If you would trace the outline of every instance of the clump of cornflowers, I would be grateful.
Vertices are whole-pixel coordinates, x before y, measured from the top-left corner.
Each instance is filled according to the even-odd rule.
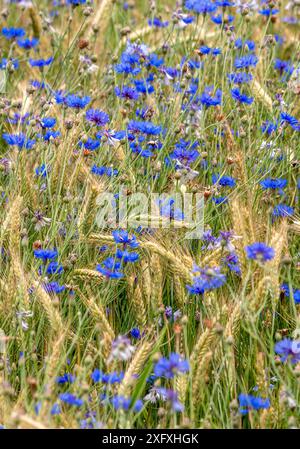
[[[123,380],[124,376],[124,372],[117,373],[115,371],[111,373],[105,373],[98,369],[96,369],[92,372],[91,377],[94,383],[112,384],[119,383]]]
[[[112,407],[116,410],[122,410],[127,411],[131,410],[135,412],[139,412],[142,408],[143,407],[143,403],[141,399],[135,400],[135,401],[130,398],[121,395],[117,395],[110,397],[109,398],[106,394],[102,394],[101,397],[103,405],[104,404],[108,403],[112,405]]]
[[[108,257],[101,263],[96,265],[96,270],[102,274],[108,279],[110,278],[115,279],[123,278],[124,274],[121,270],[121,263],[117,261],[114,257]]]
[[[168,379],[172,379],[176,375],[185,373],[189,371],[189,365],[188,361],[182,358],[179,354],[175,353],[171,353],[169,358],[161,357],[155,365],[154,368],[154,373],[156,377],[164,377]]]
[[[226,281],[226,275],[222,273],[220,267],[211,267],[201,268],[195,265],[192,272],[193,278],[193,285],[187,285],[188,291],[192,294],[204,294],[204,292],[216,289],[224,285]]]
[[[264,190],[270,189],[274,190],[278,189],[280,192],[287,184],[287,180],[282,178],[267,178],[261,181],[260,180],[260,184]]]
[[[275,353],[279,354],[280,356],[280,361],[285,362],[289,361],[293,364],[300,362],[300,341],[298,340],[294,340],[287,338],[284,339],[276,343],[274,349]]]
[[[2,35],[8,40],[12,40],[17,38],[21,38],[25,36],[25,31],[23,28],[19,28],[9,27],[11,28],[4,27],[2,30]]]
[[[19,148],[20,150],[23,149],[29,150],[33,148],[33,147],[36,142],[34,139],[29,139],[22,133],[18,134],[14,134],[4,133],[2,136],[6,143],[11,146],[15,146]]]
[[[56,249],[37,249],[35,250],[34,251],[34,257],[38,259],[42,259],[44,263],[45,262],[50,259],[56,259],[58,255],[58,253]]]
[[[252,395],[244,394],[240,394],[239,397],[239,412],[244,415],[248,414],[250,411],[270,408],[270,400],[267,398],[256,397]]]
[[[35,60],[30,58],[29,60],[29,64],[33,67],[37,67],[41,68],[51,65],[54,60],[54,58],[52,57],[50,57],[46,59],[39,59]]]
[[[73,109],[79,110],[84,108],[90,103],[91,99],[89,96],[85,96],[81,97],[77,95],[73,94],[69,94],[71,95],[67,95],[63,100],[65,105],[70,108],[75,108]]]
[[[275,206],[272,212],[272,216],[274,220],[275,219],[283,217],[289,217],[293,215],[294,213],[294,208],[285,204],[277,204],[279,205]]]
[[[84,401],[80,398],[75,395],[68,392],[66,392],[59,395],[60,402],[61,401],[66,404],[71,406],[80,407],[84,404]]]
[[[275,253],[274,249],[261,242],[256,242],[252,244],[245,247],[247,258],[255,260],[261,262],[265,262],[273,259],[275,255]]]

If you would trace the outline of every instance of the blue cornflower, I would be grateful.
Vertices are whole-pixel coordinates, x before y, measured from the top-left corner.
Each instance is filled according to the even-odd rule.
[[[220,177],[218,176],[220,175],[213,174],[212,176],[212,180],[213,184],[219,184],[220,186],[227,187],[233,187],[237,184],[236,183],[235,179],[229,176],[224,175]]]
[[[117,176],[118,174],[118,170],[110,167],[101,166],[97,166],[94,164],[91,169],[91,173],[100,176],[106,175],[110,177],[113,176]]]
[[[2,134],[3,139],[5,140],[7,144],[12,146],[16,146],[20,149],[24,148],[26,149],[30,149],[34,146],[35,142],[35,140],[29,139],[27,139],[25,135],[23,133],[17,134],[11,134],[6,133]]]
[[[46,273],[50,275],[55,274],[61,274],[63,271],[63,266],[58,263],[59,262],[53,261],[52,262],[51,261],[47,267],[46,272]]]
[[[213,195],[212,200],[216,205],[222,204],[224,204],[228,203],[228,198],[225,196],[214,196]]]
[[[203,269],[195,265],[192,272],[193,274],[193,282],[192,286],[188,285],[187,286],[188,291],[192,294],[202,294],[206,291],[212,290],[221,287],[226,281],[226,275],[222,273],[220,267],[207,267]]]
[[[47,58],[49,59],[40,59],[34,60],[30,58],[29,61],[30,65],[33,67],[44,67],[49,65],[53,62],[54,58],[52,57]]]
[[[19,63],[17,59],[13,58],[8,59],[6,58],[2,58],[2,60],[0,62],[0,69],[3,70],[7,69],[8,66],[12,67],[14,70],[18,68],[19,67]]]
[[[51,130],[47,130],[43,136],[42,137],[44,141],[50,141],[54,139],[55,139],[61,135],[60,131]]]
[[[114,240],[116,243],[120,243],[124,245],[125,246],[123,247],[128,246],[132,248],[136,248],[140,245],[139,244],[136,240],[136,236],[134,235],[129,235],[129,233],[125,230],[114,230],[112,233]]]
[[[289,360],[294,364],[300,362],[300,341],[294,340],[288,339],[290,338],[286,338],[276,343],[274,349],[277,354],[281,355],[281,361],[285,363],[288,359]]]
[[[131,329],[130,333],[131,337],[136,338],[134,339],[139,339],[141,338],[141,334],[139,329],[138,328],[134,328],[132,329]]]
[[[294,69],[290,61],[282,60],[278,58],[275,59],[274,68],[277,70],[282,74],[284,72],[286,72],[288,74],[292,74]]]
[[[120,271],[121,266],[121,262],[116,262],[114,258],[110,257],[106,259],[101,263],[96,266],[96,270],[98,271],[108,278],[117,279],[121,278],[125,275]]]
[[[56,259],[58,255],[58,253],[56,249],[50,250],[52,249],[36,249],[38,250],[34,250],[34,257],[35,257],[44,261],[51,259]]]
[[[96,369],[92,372],[91,376],[92,380],[96,383],[101,382],[107,384],[112,384],[119,383],[123,380],[124,376],[124,372],[119,372],[121,373],[114,372],[106,374],[102,371],[98,369]]]
[[[133,132],[136,133],[143,133],[149,135],[158,135],[162,132],[162,128],[163,127],[154,125],[152,122],[131,120],[128,125],[128,130]]]
[[[265,121],[261,127],[262,132],[267,134],[270,135],[275,132],[278,128],[278,123],[274,123],[268,120],[266,121]]]
[[[218,7],[216,3],[209,0],[186,0],[185,3],[185,8],[189,10],[191,10],[199,14],[208,14],[212,13],[216,11]]]
[[[263,188],[264,189],[281,189],[287,186],[287,181],[286,179],[278,178],[267,178],[261,181],[260,180],[260,184]]]
[[[2,29],[2,33],[5,38],[9,40],[17,38],[21,38],[21,37],[25,36],[25,30],[22,28],[16,28],[10,27],[12,28],[4,28]]]
[[[220,105],[222,100],[222,91],[219,89],[216,90],[214,95],[213,88],[213,86],[208,86],[210,87],[206,87],[200,97],[200,101],[204,106],[208,107]]]
[[[24,39],[19,39],[17,40],[17,44],[22,48],[26,49],[30,49],[36,47],[38,44],[39,40],[35,38],[31,39],[26,38]]]
[[[187,372],[189,371],[189,364],[187,360],[181,358],[180,354],[175,353],[171,353],[169,358],[163,357],[155,364],[154,368],[154,372],[155,376],[160,377],[164,377],[168,379],[172,379],[175,375]]]
[[[169,218],[169,219],[181,221],[184,219],[184,214],[182,210],[178,207],[176,207],[176,201],[172,198],[166,197],[168,198],[160,199],[156,202],[159,207],[159,212],[161,216]]]
[[[240,394],[239,397],[239,402],[240,408],[239,410],[241,414],[246,414],[251,410],[268,409],[270,406],[270,401],[267,397],[266,399],[260,397],[256,397],[251,395],[244,394]]]
[[[57,282],[51,282],[49,283],[44,283],[43,286],[46,292],[50,294],[55,293],[53,294],[58,294],[64,291],[66,287],[62,285],[61,285]]]
[[[290,216],[294,214],[294,209],[291,207],[285,204],[280,204],[276,206],[275,206],[273,210],[272,215],[275,217],[285,217]]]
[[[129,100],[137,100],[139,97],[139,92],[135,89],[129,86],[123,86],[121,90],[119,87],[116,87],[115,90],[115,94],[119,97]]]
[[[67,0],[67,3],[72,5],[74,6],[78,6],[82,4],[86,4],[87,0]]]
[[[242,274],[241,273],[241,270],[239,262],[239,259],[237,254],[233,252],[232,252],[228,254],[222,259],[222,261],[230,270],[238,275]]]
[[[234,73],[228,74],[228,80],[230,83],[237,84],[250,83],[248,82],[252,81],[253,77],[250,73],[244,72],[236,72]]]
[[[257,65],[258,60],[257,56],[251,53],[241,57],[235,59],[234,64],[235,68],[239,69],[246,68]]]
[[[56,383],[59,384],[63,384],[70,383],[68,384],[74,383],[75,380],[75,376],[69,373],[66,373],[61,376],[58,376],[56,379]]]
[[[184,409],[184,405],[179,401],[177,392],[171,389],[162,388],[158,388],[157,391],[161,396],[163,400],[168,402],[171,408],[174,412],[182,412]]]
[[[245,48],[249,50],[250,51],[254,51],[255,49],[255,44],[253,41],[249,40],[246,39],[244,42],[242,38],[237,38],[239,39],[236,39],[234,44],[235,46],[235,48],[240,49]]]
[[[130,252],[126,250],[122,251],[121,249],[117,249],[116,253],[116,257],[117,259],[121,259],[124,263],[133,263],[139,260],[139,254],[134,252]]]
[[[149,19],[148,21],[148,25],[160,28],[164,28],[168,26],[169,24],[169,22],[167,21],[161,21],[159,18],[155,17],[153,19]]]
[[[47,177],[48,171],[47,166],[44,164],[40,165],[42,166],[36,168],[35,171],[36,175],[38,176]]]
[[[197,159],[199,155],[199,153],[196,149],[197,145],[198,147],[198,142],[193,143],[192,145],[190,141],[184,141],[186,140],[182,139],[177,143],[175,144],[175,148],[173,152],[169,155],[170,158],[174,160],[179,160],[181,163],[189,165]]]
[[[294,130],[299,131],[300,131],[300,122],[294,117],[287,113],[281,112],[280,115],[281,122],[285,122],[289,124]]]
[[[109,122],[109,118],[108,114],[103,111],[96,109],[90,109],[86,111],[86,116],[85,116],[88,121],[96,125],[101,127],[108,123]]]
[[[53,125],[54,127],[56,123],[56,119],[52,117],[45,117],[40,120],[40,125],[41,123],[42,128],[53,128]]]
[[[82,406],[84,403],[85,402],[81,399],[70,393],[66,392],[59,395],[59,399],[63,402],[69,405],[72,405],[78,407]]]
[[[292,289],[293,297],[296,304],[300,303],[300,289]],[[286,297],[290,297],[290,292],[289,285],[285,283],[281,285],[281,289],[284,293]]]
[[[55,403],[52,407],[50,413],[52,416],[57,415],[59,415],[61,413],[61,409],[59,404]]]
[[[279,11],[279,9],[267,8],[265,8],[258,11],[258,13],[262,15],[267,16],[267,17],[272,16],[278,13]]]
[[[211,20],[215,23],[219,25],[221,25],[226,22],[228,24],[232,23],[234,20],[234,16],[230,15],[225,16],[221,14],[218,14],[214,16],[211,16]]]
[[[256,242],[252,244],[245,247],[246,253],[248,258],[264,262],[268,260],[272,260],[274,258],[275,252],[273,248],[268,246],[261,242]]]
[[[91,99],[89,96],[80,97],[76,95],[72,94],[71,95],[67,95],[64,99],[65,104],[69,107],[78,109],[82,109],[90,103]]]
[[[100,141],[96,139],[93,139],[89,137],[88,139],[83,142],[81,140],[79,143],[80,148],[81,147],[83,147],[88,150],[93,151],[100,147]]]
[[[130,409],[131,406],[133,410],[133,411],[138,412],[142,409],[143,403],[141,400],[136,400],[132,405],[132,400],[123,396],[113,396],[110,400],[110,402],[116,411],[117,410],[122,409],[126,411]]]
[[[238,88],[235,88],[231,90],[231,92],[232,98],[236,101],[240,103],[252,104],[253,100],[253,97],[249,97],[245,94],[242,94]]]
[[[145,82],[142,80],[134,80],[134,82],[136,89],[138,93],[147,94],[149,95],[150,94],[154,92],[154,87],[149,83]]]

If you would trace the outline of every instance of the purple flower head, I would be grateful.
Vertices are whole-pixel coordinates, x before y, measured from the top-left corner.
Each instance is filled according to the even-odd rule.
[[[100,127],[101,127],[108,123],[109,122],[109,118],[108,114],[103,111],[96,109],[88,109],[86,113],[86,119],[90,122]]]
[[[275,352],[281,356],[281,358],[280,358],[282,362],[287,362],[285,361],[290,360],[292,364],[294,364],[300,362],[300,341],[294,340],[288,339],[290,338],[286,338],[276,343],[274,348]]]
[[[154,372],[155,376],[160,377],[164,377],[168,379],[172,379],[175,375],[187,372],[189,371],[189,365],[188,360],[182,359],[180,355],[176,353],[172,353],[169,358],[162,357],[156,364],[154,368]]]

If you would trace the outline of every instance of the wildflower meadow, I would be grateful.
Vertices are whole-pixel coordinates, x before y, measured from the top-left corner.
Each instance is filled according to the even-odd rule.
[[[300,196],[300,0],[0,0],[0,428],[11,429],[294,429],[300,428]]]

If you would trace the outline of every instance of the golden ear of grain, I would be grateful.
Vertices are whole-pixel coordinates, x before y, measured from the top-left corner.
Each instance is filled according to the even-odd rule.
[[[33,280],[34,289],[38,303],[40,303],[46,314],[54,334],[61,335],[64,331],[64,326],[61,317],[59,313],[52,302],[50,296],[46,292],[39,282]]]
[[[145,305],[143,301],[142,293],[141,288],[134,275],[128,279],[129,302],[130,301],[132,305],[132,312],[134,313],[136,321],[141,328],[145,327],[147,323],[147,315]]]
[[[271,240],[269,245],[275,250],[275,255],[273,259],[268,263],[268,268],[270,271],[270,288],[273,295],[274,299],[279,299],[280,289],[279,277],[280,273],[280,264],[283,256],[284,250],[287,244],[287,234],[288,226],[287,219],[283,218],[278,229],[273,231]]]
[[[8,294],[5,306],[7,308],[11,308],[11,302],[16,293],[18,293],[21,300],[21,305],[26,309],[28,309],[29,303],[29,298],[28,287],[21,260],[20,246],[21,218],[21,209],[23,202],[22,197],[19,196],[15,198],[12,204],[12,211],[10,215],[9,232],[9,252],[11,256],[11,269],[8,280]]]
[[[104,279],[104,276],[99,272],[95,270],[87,269],[77,269],[73,271],[72,276],[72,277],[77,278],[79,278],[83,280],[92,282],[93,281],[98,283],[102,283]]]
[[[241,268],[242,276],[246,265],[246,260],[245,247],[255,240],[253,236],[253,230],[249,233],[249,215],[247,211],[243,206],[239,198],[237,197],[232,199],[231,206],[231,212],[233,224],[233,228],[234,232],[239,238],[236,240],[235,245]]]
[[[268,94],[263,88],[258,81],[254,79],[252,83],[253,92],[255,96],[260,102],[264,104],[267,109],[271,112],[272,112],[273,106],[271,97]]]
[[[90,291],[88,297],[78,290],[78,295],[79,293],[80,298],[84,304],[89,310],[95,320],[101,327],[101,332],[109,336],[111,342],[115,337],[115,333],[110,324],[107,318],[104,310],[102,305],[97,303],[95,299],[92,295]]]
[[[151,274],[150,270],[149,261],[142,260],[141,263],[141,272],[142,286],[141,284],[144,302],[146,307],[149,307],[151,303]]]
[[[150,259],[151,273],[151,303],[153,311],[157,312],[163,304],[162,296],[163,288],[163,273],[160,258],[157,254],[152,254]]]
[[[147,341],[143,341],[140,346],[136,352],[135,355],[126,371],[123,379],[120,385],[118,392],[119,395],[125,396],[129,395],[132,388],[134,384],[137,380],[137,376],[140,374],[145,363],[149,358],[151,351],[153,348],[153,342]]]
[[[39,38],[41,34],[42,28],[41,24],[41,20],[35,7],[34,6],[30,6],[28,9],[30,17],[32,22],[32,26],[33,32],[34,37]]]

